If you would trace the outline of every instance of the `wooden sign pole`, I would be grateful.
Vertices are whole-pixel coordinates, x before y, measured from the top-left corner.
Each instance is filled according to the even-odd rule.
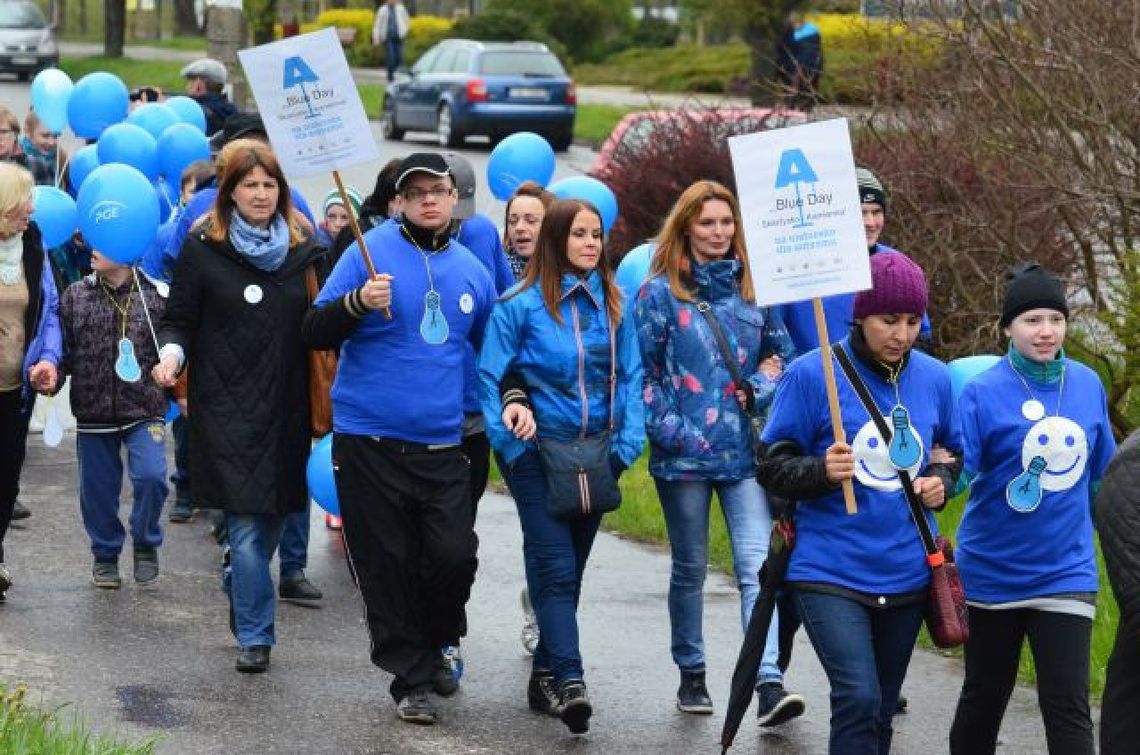
[[[831,347],[821,298],[812,299],[816,326],[819,342],[834,437],[837,443],[847,443],[843,424],[837,390]],[[841,485],[847,513],[851,515],[858,513],[852,481],[846,479]]]
[[[370,280],[376,279],[377,272],[370,254],[365,243],[354,211],[341,176],[339,170],[334,170],[332,174],[344,206],[348,212],[350,225],[356,242],[360,250],[363,260],[368,271]],[[386,319],[392,319],[391,308],[385,307],[383,311]]]

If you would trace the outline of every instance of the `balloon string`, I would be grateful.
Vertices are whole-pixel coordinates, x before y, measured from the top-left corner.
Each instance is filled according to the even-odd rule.
[[[55,181],[55,186],[60,189],[63,172],[70,159],[70,155],[64,152],[61,147],[57,146],[56,172]],[[67,155],[66,159],[60,161],[60,155],[62,154]]]
[[[171,199],[167,186],[166,179],[162,179],[157,182],[157,184],[165,199],[167,204],[172,208],[166,219],[168,221],[173,217],[176,211],[175,203]]]
[[[131,268],[137,290],[139,291],[139,296],[142,303],[148,325],[156,350],[156,354],[160,349],[156,333],[144,293],[142,291],[138,276],[137,267],[133,266]]]

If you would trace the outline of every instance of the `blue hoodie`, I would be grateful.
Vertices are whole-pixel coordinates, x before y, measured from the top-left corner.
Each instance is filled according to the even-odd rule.
[[[535,443],[521,441],[501,422],[502,406],[499,391],[500,380],[510,370],[522,375],[534,410],[539,439],[570,440],[580,435],[584,418],[588,436],[605,431],[610,419],[610,323],[606,313],[601,275],[594,270],[584,280],[570,273],[563,276],[559,309],[563,322],[557,323],[547,309],[538,285],[523,288],[496,303],[478,360],[481,400],[487,435],[492,446],[510,464]],[[641,454],[644,441],[644,425],[641,418],[641,371],[636,332],[631,318],[623,318],[615,334],[616,376],[613,411],[613,450],[627,467]]]
[[[369,312],[341,346],[339,364],[332,390],[335,433],[376,436],[428,444],[460,443],[463,414],[463,361],[468,342],[478,349],[496,294],[489,274],[468,250],[456,241],[427,257],[406,238],[398,223],[384,223],[363,235],[379,271],[393,275],[391,320],[380,312]],[[369,277],[358,245],[354,242],[341,256],[313,305],[319,307],[361,287]],[[429,290],[428,266],[449,332],[443,344],[428,344],[421,335],[420,324],[425,312],[425,296]]]
[[[640,290],[635,310],[643,369],[647,435],[650,442],[650,474],[665,480],[741,480],[756,474],[751,427],[735,396],[735,388],[714,334],[694,303],[682,302],[673,295],[666,275],[651,278]],[[692,267],[698,297],[710,303],[715,317],[736,358],[739,374],[753,386],[757,411],[763,413],[772,401],[777,383],[758,371],[760,359],[776,353],[787,363],[795,356],[791,341],[778,318],[741,298],[739,290],[740,263],[734,260],[712,262]]]

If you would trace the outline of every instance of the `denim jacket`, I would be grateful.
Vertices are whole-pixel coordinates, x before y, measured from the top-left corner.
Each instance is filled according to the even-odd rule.
[[[650,441],[650,474],[666,480],[740,480],[754,475],[755,463],[749,422],[736,397],[733,382],[714,334],[695,303],[678,300],[672,293],[667,276],[661,275],[650,279],[640,290],[635,311],[643,368],[647,434]],[[779,317],[742,299],[739,286],[740,264],[736,261],[716,261],[693,267],[696,299],[706,301],[735,355],[741,376],[751,384],[758,412],[763,413],[771,403],[777,382],[757,370],[762,359],[774,353],[789,363],[795,351]]]
[[[570,273],[563,277],[559,310],[563,322],[557,323],[546,308],[539,286],[513,290],[496,304],[486,330],[478,361],[481,404],[489,442],[510,464],[535,443],[518,440],[502,421],[502,405],[499,388],[502,377],[512,370],[522,376],[533,406],[539,439],[569,440],[580,435],[584,425],[589,436],[606,430],[610,419],[610,322],[607,316],[601,276],[594,270],[584,279]],[[616,375],[613,408],[613,451],[627,467],[640,455],[645,440],[640,400],[641,370],[637,352],[637,338],[632,321],[625,317],[615,333]]]

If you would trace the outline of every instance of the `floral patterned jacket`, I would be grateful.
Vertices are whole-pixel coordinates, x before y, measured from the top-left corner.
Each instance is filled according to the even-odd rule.
[[[749,423],[736,398],[734,386],[714,334],[695,303],[680,301],[673,295],[666,275],[649,279],[639,291],[635,312],[644,376],[643,396],[646,408],[646,431],[651,451],[649,470],[654,477],[669,480],[738,480],[754,476],[755,464]],[[757,369],[762,359],[776,353],[788,364],[796,352],[779,316],[742,299],[739,286],[741,267],[738,261],[716,261],[693,267],[697,301],[707,301],[737,359],[739,372],[752,386],[758,412],[763,413],[771,403],[778,379],[770,379]]]

